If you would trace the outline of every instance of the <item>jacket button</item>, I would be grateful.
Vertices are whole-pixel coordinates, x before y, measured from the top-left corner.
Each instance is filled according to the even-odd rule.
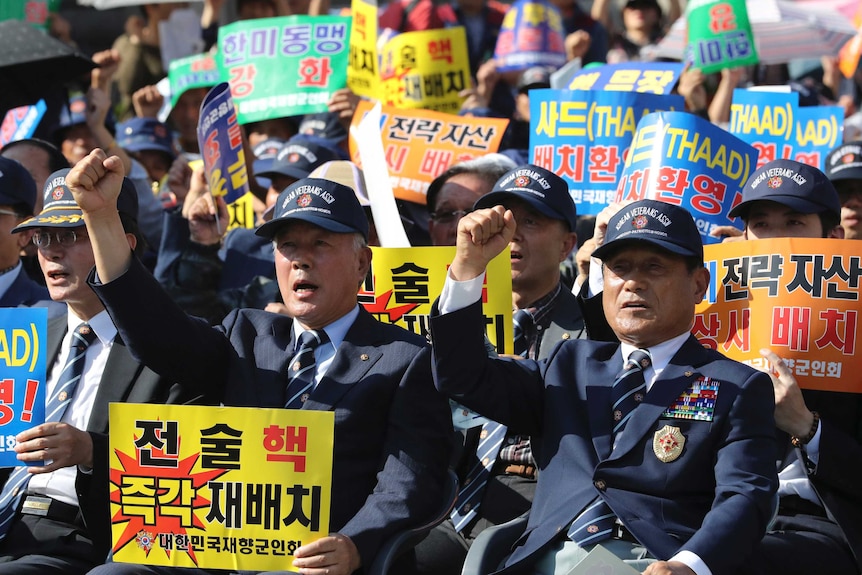
[[[605,491],[607,487],[607,485],[605,481],[601,479],[599,479],[594,481],[594,484],[595,488],[601,491]]]

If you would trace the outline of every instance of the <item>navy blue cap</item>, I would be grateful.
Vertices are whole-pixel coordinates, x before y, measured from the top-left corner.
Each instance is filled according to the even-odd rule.
[[[53,173],[47,178],[43,194],[44,200],[43,210],[37,215],[23,222],[13,229],[11,233],[16,233],[27,229],[39,227],[71,228],[85,225],[83,219],[83,212],[77,204],[66,182],[66,177],[71,168],[64,168]],[[129,178],[124,177],[117,203],[118,211],[136,219],[138,214],[138,196],[134,185]]]
[[[68,105],[64,105],[61,109],[60,113],[59,124],[53,132],[55,138],[60,131],[73,126],[82,124],[86,124],[87,99],[84,94],[79,93],[72,96],[68,99]],[[109,110],[104,123],[106,128],[113,134],[115,133],[115,119],[112,111]]]
[[[302,220],[333,232],[342,233],[360,233],[367,241],[369,226],[367,217],[353,189],[339,183],[319,178],[306,178],[293,183],[281,192],[276,202],[272,219],[258,227],[255,234],[271,239],[286,222],[293,220]]]
[[[171,157],[175,157],[171,135],[167,125],[154,118],[144,118],[136,117],[117,125],[116,139],[119,146],[129,152],[152,151],[164,152]]]
[[[285,140],[278,138],[268,138],[253,147],[254,163],[254,167],[255,173],[269,169],[272,165],[277,157],[278,153],[285,144]]]
[[[33,213],[37,196],[35,183],[30,173],[18,162],[4,157],[0,157],[0,204],[7,205],[13,207],[21,205],[26,206],[27,212],[20,215],[29,215]]]
[[[322,112],[318,113],[305,115],[302,120],[297,131],[298,135],[317,137],[335,143],[340,142],[349,136],[341,123],[337,114],[330,112]]]
[[[788,159],[780,159],[769,162],[757,170],[748,178],[742,193],[742,202],[734,207],[729,213],[730,217],[745,217],[753,202],[765,200],[785,205],[802,214],[829,212],[840,218],[841,204],[836,190],[826,175],[817,168]]]
[[[844,143],[830,150],[826,156],[826,168],[825,173],[829,180],[834,182],[839,180],[862,179],[862,140],[855,141]]]
[[[564,180],[552,172],[533,164],[525,164],[509,171],[498,180],[491,192],[478,199],[474,205],[474,209],[486,208],[505,204],[507,198],[516,198],[526,202],[539,212],[550,218],[565,221],[573,232],[577,222],[576,207],[569,193],[568,186]]]
[[[269,169],[256,173],[256,176],[267,178],[281,175],[300,179],[307,178],[314,169],[326,162],[338,159],[330,149],[320,144],[299,138],[291,138],[279,151],[274,161]]]
[[[645,199],[628,204],[611,217],[608,225],[604,243],[593,252],[593,256],[604,260],[618,249],[626,245],[637,244],[645,242],[681,256],[697,256],[702,262],[703,256],[703,247],[700,233],[691,214],[685,209],[662,201]]]

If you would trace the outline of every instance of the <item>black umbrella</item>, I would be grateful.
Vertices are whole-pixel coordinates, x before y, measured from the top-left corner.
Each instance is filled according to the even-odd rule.
[[[69,46],[24,22],[15,20],[0,21],[0,118],[2,113],[17,106],[33,104],[54,88],[89,71],[96,66],[91,59],[79,53]]]

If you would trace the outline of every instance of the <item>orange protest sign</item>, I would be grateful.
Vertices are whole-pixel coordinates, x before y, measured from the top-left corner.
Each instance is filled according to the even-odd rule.
[[[704,246],[705,263],[711,274],[710,287],[703,302],[697,308],[692,333],[706,346],[717,350],[731,358],[761,369],[769,366],[759,350],[767,347],[783,358],[802,388],[862,393],[862,380],[845,376],[862,371],[862,359],[855,355],[860,295],[859,281],[862,276],[862,259],[854,242],[832,239],[783,238],[771,240],[742,241]]]
[[[425,205],[425,195],[430,182],[452,164],[497,151],[508,123],[508,119],[467,117],[426,110],[403,110],[389,106],[383,106],[380,132],[395,197]],[[353,135],[354,129],[373,106],[371,102],[361,101],[353,117],[349,141],[351,160],[361,165],[359,145]]]

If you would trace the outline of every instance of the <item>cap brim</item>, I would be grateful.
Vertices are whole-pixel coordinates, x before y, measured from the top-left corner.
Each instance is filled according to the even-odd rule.
[[[133,152],[135,153],[145,151],[149,151],[162,152],[172,157],[176,156],[171,149],[163,146],[160,146],[149,142],[147,143],[139,143],[137,144],[133,143],[126,145],[121,145],[119,146],[128,152]]]
[[[84,226],[83,214],[80,209],[56,209],[43,211],[38,215],[26,220],[11,230],[11,233],[18,233],[25,230],[40,227],[71,228]]]
[[[604,244],[592,252],[592,256],[603,260],[619,250],[629,245],[643,245],[645,242],[651,244],[671,253],[682,256],[700,256],[702,255],[687,248],[674,243],[663,240],[659,238],[646,235],[641,236],[620,238]]]
[[[274,177],[283,176],[296,178],[297,180],[307,178],[311,172],[290,166],[285,166],[283,167],[271,167],[270,169],[260,172],[254,173],[258,177],[262,177],[270,179]]]
[[[827,178],[831,181],[836,181],[852,179],[862,179],[862,166],[856,166],[842,169],[842,166],[836,166]]]
[[[479,198],[474,205],[474,209],[478,209],[489,208],[498,205],[504,205],[507,199],[516,199],[525,202],[542,214],[552,219],[559,220],[571,225],[564,216],[530,194],[523,194],[515,192],[501,191],[489,193]]]
[[[279,228],[291,221],[299,220],[307,222],[318,226],[329,231],[340,233],[363,233],[353,228],[327,218],[315,215],[309,212],[298,212],[285,217],[276,218],[269,221],[256,228],[255,235],[269,239],[273,239]]]
[[[729,217],[743,217],[748,211],[753,203],[760,201],[767,201],[777,203],[789,207],[797,212],[801,214],[810,214],[830,211],[829,207],[795,196],[772,195],[767,197],[753,199],[739,204],[732,209],[728,214]]]

